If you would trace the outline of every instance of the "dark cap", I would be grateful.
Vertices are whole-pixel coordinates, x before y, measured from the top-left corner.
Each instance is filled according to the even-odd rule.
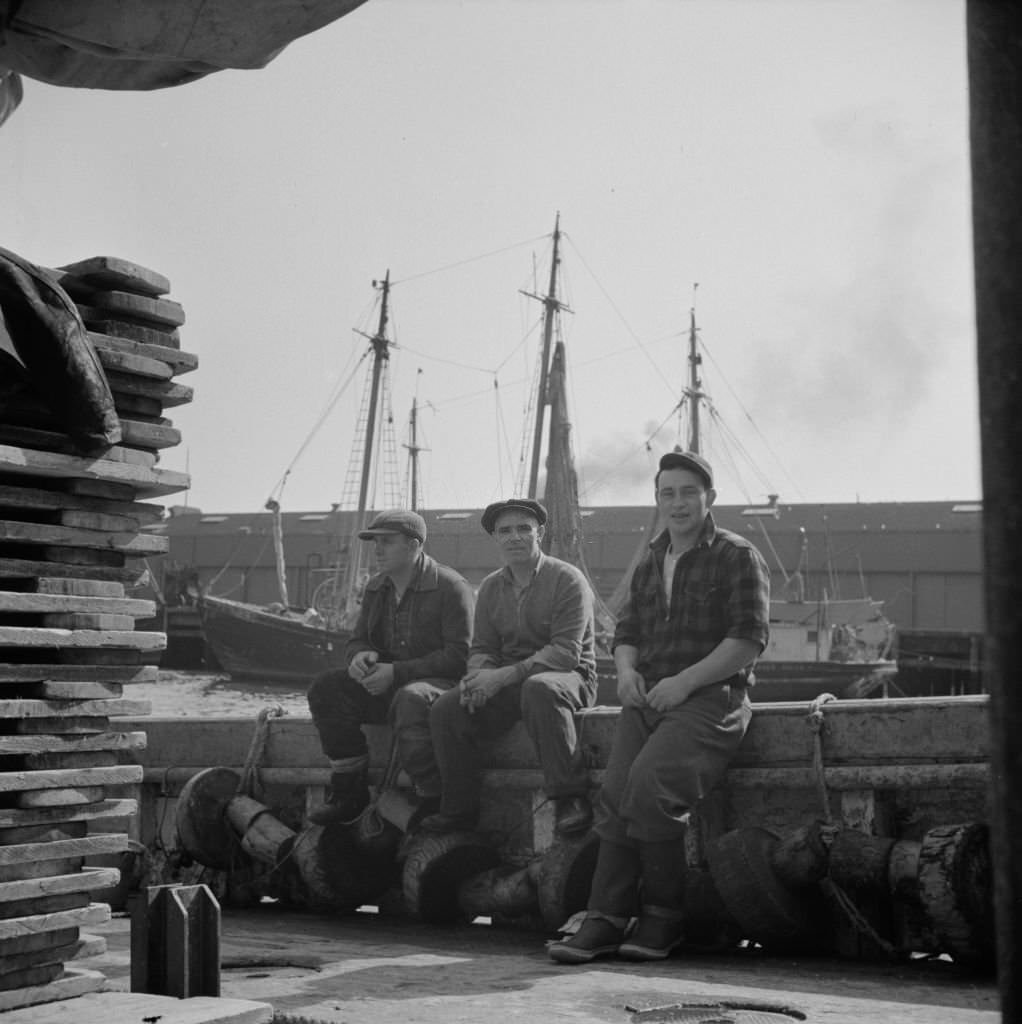
[[[394,534],[400,534],[424,542],[427,530],[425,521],[420,515],[413,511],[403,510],[393,510],[379,513],[372,521],[367,528],[359,532],[358,537],[363,540],[370,540],[379,535]]]
[[[517,511],[531,516],[536,519],[540,526],[546,525],[547,517],[547,511],[541,504],[530,499],[522,498],[512,498],[487,505],[481,516],[482,526],[486,532],[492,534],[499,516],[506,511]]]
[[[708,488],[713,488],[713,473],[710,464],[698,454],[693,452],[671,451],[662,456],[659,463],[659,470],[682,469],[693,472],[702,478]]]

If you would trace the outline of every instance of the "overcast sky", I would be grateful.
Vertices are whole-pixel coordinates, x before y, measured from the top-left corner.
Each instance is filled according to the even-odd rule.
[[[371,0],[350,15],[290,46],[262,71],[224,72],[176,89],[134,95],[52,88],[26,80],[24,104],[0,130],[0,244],[46,266],[107,254],[165,273],[186,313],[181,346],[200,357],[193,404],[167,411],[185,438],[161,463],[191,472],[191,492],[167,500],[213,511],[256,511],[274,489],[363,349],[373,326],[374,281],[389,270],[393,281],[393,406],[399,445],[416,388],[426,445],[421,470],[428,507],[476,507],[515,490],[528,392],[541,338],[539,304],[520,293],[545,286],[554,217],[561,214],[565,316],[574,436],[586,504],[644,503],[656,455],[675,444],[691,307],[704,345],[703,382],[720,419],[704,415],[704,448],[720,468],[719,501],[895,501],[974,499],[980,496],[969,195],[964,10],[956,0]],[[343,499],[362,381],[355,379],[296,461],[281,499],[287,509],[320,509]]]

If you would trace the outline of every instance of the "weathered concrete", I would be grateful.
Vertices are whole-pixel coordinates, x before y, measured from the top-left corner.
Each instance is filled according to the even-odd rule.
[[[3,1017],[6,1024],[116,1024],[150,1021],[162,1024],[267,1024],[274,1018],[271,1004],[236,998],[199,997],[182,1000],[171,997],[119,991],[108,991],[87,994],[73,999],[48,1003],[9,1012]]]
[[[813,1024],[997,1024],[997,989],[993,978],[964,974],[946,959],[883,965],[808,958],[769,957],[748,949],[728,958],[704,956],[643,965],[603,960],[582,969],[560,966],[547,959],[542,938],[532,933],[479,925],[443,928],[365,913],[339,918],[288,913],[267,905],[248,911],[226,911],[223,920],[222,994],[270,1003],[276,1012],[327,1024],[478,1024],[482,1021],[572,1021],[578,1024],[636,1024],[646,1019],[671,1020],[670,1014],[642,1013],[657,1008],[712,1002],[795,1010]],[[128,987],[128,921],[118,917],[102,928],[108,942],[107,952],[82,964],[103,972],[114,990]]]

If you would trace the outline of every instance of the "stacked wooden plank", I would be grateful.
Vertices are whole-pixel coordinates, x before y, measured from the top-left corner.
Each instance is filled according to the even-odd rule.
[[[166,540],[145,530],[161,519],[163,508],[144,500],[187,489],[187,475],[157,467],[160,451],[181,441],[164,411],[191,399],[191,390],[174,379],[197,366],[196,357],[181,351],[178,329],[185,318],[162,275],[120,259],[98,257],[52,271],[80,309],[109,382],[122,430],[122,441],[98,458],[81,456],[44,402],[31,395],[0,409],[0,1011],[67,998],[103,987],[103,976],[68,965],[83,950],[98,951],[102,943],[81,930],[109,918],[110,906],[92,899],[118,882],[118,868],[99,866],[129,849],[126,824],[137,811],[136,803],[107,791],[142,780],[141,766],[121,763],[120,753],[145,747],[145,733],[117,723],[117,716],[148,714],[148,702],[125,698],[123,684],[154,680],[166,635],[135,630],[136,619],[153,617],[154,603],[130,595],[146,572],[144,556],[165,551]]]

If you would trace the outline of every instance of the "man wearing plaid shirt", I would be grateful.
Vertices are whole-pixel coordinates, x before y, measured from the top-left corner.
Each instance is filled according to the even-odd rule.
[[[752,666],[768,641],[770,572],[758,550],[738,534],[717,528],[709,510],[716,496],[711,465],[697,453],[674,451],[662,456],[655,482],[657,504],[664,526],[633,575],[628,602],[617,624],[613,647],[622,707],[602,787],[595,830],[601,839],[586,917],[577,933],[550,946],[550,956],[558,962],[575,964],[614,954],[633,960],[664,959],[683,940],[684,838],[690,811],[723,776],[752,718],[746,689],[753,684]],[[626,926],[637,913],[635,930],[626,936]]]

